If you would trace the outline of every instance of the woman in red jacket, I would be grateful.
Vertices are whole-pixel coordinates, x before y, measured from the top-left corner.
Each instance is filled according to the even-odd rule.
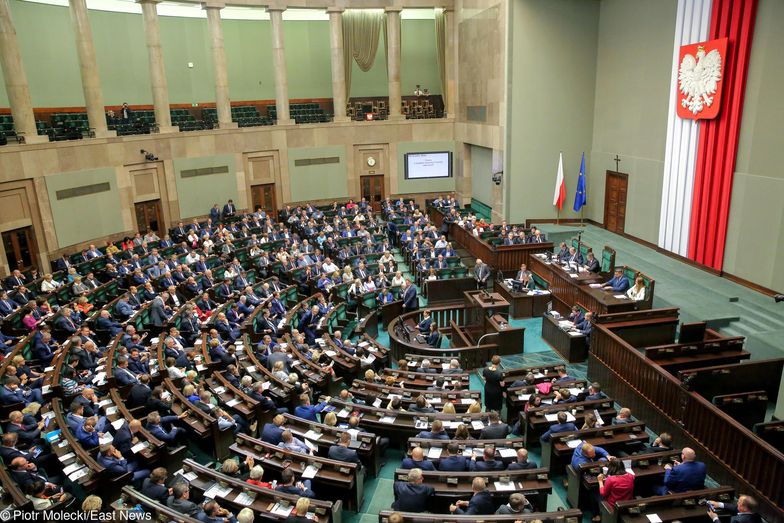
[[[618,459],[613,459],[608,463],[607,474],[600,474],[597,479],[600,487],[599,491],[602,498],[605,501],[614,509],[617,502],[627,500],[633,499],[634,483],[634,475],[627,472],[622,461]]]

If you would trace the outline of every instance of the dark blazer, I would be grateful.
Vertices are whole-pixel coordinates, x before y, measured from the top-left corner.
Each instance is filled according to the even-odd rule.
[[[427,508],[429,498],[435,493],[434,488],[428,485],[420,484],[414,484],[402,481],[395,481],[393,485],[393,491],[395,500],[392,505],[393,510],[408,512],[424,512]]]
[[[152,482],[149,478],[145,478],[142,485],[141,493],[150,498],[156,500],[162,504],[165,504],[169,495],[168,488],[164,485]]]
[[[551,436],[551,435],[562,432],[579,431],[575,424],[571,422],[567,422],[562,424],[558,423],[551,425],[549,429],[541,437],[541,441],[549,441]]]
[[[469,470],[474,471],[483,471],[504,470],[506,467],[503,461],[495,460],[491,461],[477,460],[470,460],[469,465]]]
[[[124,423],[115,433],[114,438],[112,443],[116,449],[120,451],[122,455],[128,458],[133,457],[133,452],[131,451],[133,435],[131,434],[128,423]]]
[[[400,468],[407,469],[419,468],[424,471],[436,471],[435,467],[432,462],[426,459],[420,461],[416,461],[409,457],[405,457],[402,462]]]
[[[440,460],[438,469],[441,471],[452,471],[459,472],[468,471],[469,467],[468,463],[470,460],[460,454],[455,456],[449,456]]]
[[[538,468],[538,465],[533,462],[527,461],[523,463],[517,462],[510,463],[507,469],[510,470],[518,470],[533,469]]]
[[[706,476],[706,467],[703,462],[693,461],[691,462],[685,462],[670,469],[665,472],[664,483],[665,487],[672,492],[678,493],[693,490],[703,489]]]
[[[478,515],[487,515],[494,514],[495,510],[495,505],[492,499],[491,493],[485,490],[485,491],[478,492],[473,495],[469,502],[469,506],[465,509],[458,507],[455,511],[456,514]]]
[[[505,423],[500,423],[498,424],[488,425],[483,428],[480,434],[480,439],[504,439],[509,433],[509,426]]]
[[[346,447],[339,445],[332,445],[329,449],[328,453],[328,457],[331,459],[346,462],[361,464],[361,462],[357,454],[356,450],[350,449]]]

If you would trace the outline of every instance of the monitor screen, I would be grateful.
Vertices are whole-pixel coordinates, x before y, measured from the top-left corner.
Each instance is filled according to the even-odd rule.
[[[419,179],[448,178],[452,176],[451,156],[451,152],[425,152],[421,153],[409,153],[405,154],[405,179]]]

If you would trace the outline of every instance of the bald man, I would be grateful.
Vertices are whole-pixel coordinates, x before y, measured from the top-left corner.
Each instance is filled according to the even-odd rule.
[[[424,458],[424,450],[420,447],[415,447],[411,452],[411,456],[402,460],[401,468],[406,469],[412,469],[417,468],[426,471],[436,471],[434,464],[430,461]]]
[[[676,461],[674,466],[667,464],[665,468],[664,486],[660,490],[662,495],[668,492],[678,493],[693,490],[697,490],[705,488],[706,470],[705,464],[696,460],[696,452],[692,449],[687,447],[682,449],[681,462]]]

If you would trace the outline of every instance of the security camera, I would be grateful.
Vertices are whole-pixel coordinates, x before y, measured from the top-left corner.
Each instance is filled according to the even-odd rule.
[[[144,155],[146,161],[152,162],[153,161],[157,161],[158,159],[159,158],[152,153],[141,148],[140,153]]]
[[[495,184],[496,185],[500,185],[502,181],[503,175],[503,171],[499,171],[492,174],[492,180]]]

